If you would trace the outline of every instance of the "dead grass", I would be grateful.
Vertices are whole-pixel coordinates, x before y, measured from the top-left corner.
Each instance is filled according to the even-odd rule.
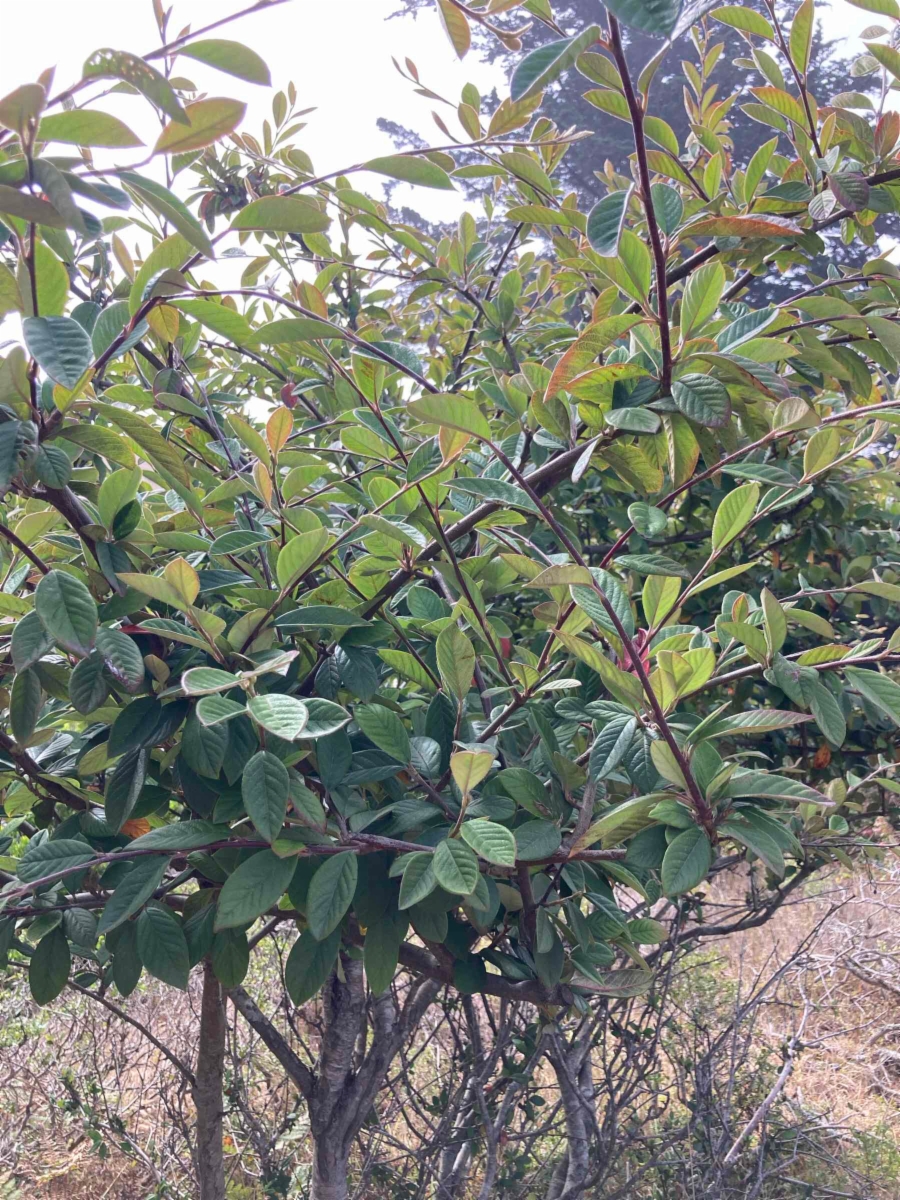
[[[867,875],[837,871],[808,885],[805,895],[779,912],[767,925],[716,945],[724,980],[747,980],[788,960],[815,930],[811,945],[764,1008],[758,1030],[761,1048],[776,1052],[796,1028],[805,1004],[810,1006],[802,1053],[784,1094],[799,1114],[815,1116],[829,1136],[841,1143],[848,1160],[885,1181],[872,1200],[897,1200],[900,1190],[900,864],[893,860]],[[4,1171],[19,1185],[10,1200],[144,1200],[165,1194],[174,1200],[190,1197],[183,1133],[191,1118],[189,1094],[177,1072],[137,1031],[75,994],[49,1012],[33,1008],[22,979],[0,981],[0,1004],[5,1018],[0,1031],[0,1199],[5,1200]],[[180,995],[151,981],[128,1001],[128,1010],[187,1061],[192,1058],[197,1016],[197,995]],[[278,1075],[263,1072],[255,1081],[252,1102],[278,1121],[288,1115],[294,1098]],[[231,1147],[236,1197],[255,1198],[254,1175],[259,1164],[236,1126]],[[719,880],[710,898],[723,912],[744,898],[750,877]],[[300,1121],[292,1147],[300,1162],[308,1153]],[[431,1069],[440,1073],[441,1046],[437,1040]]]

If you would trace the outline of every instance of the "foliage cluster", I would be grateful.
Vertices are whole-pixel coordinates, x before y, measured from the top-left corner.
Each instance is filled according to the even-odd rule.
[[[34,1000],[50,1004],[69,981],[129,995],[144,970],[180,989],[203,960],[227,990],[244,980],[258,918],[298,923],[284,984],[297,1005],[362,959],[372,995],[388,993],[399,963],[423,981],[564,1009],[647,992],[668,931],[650,911],[698,912],[708,874],[746,857],[763,865],[770,887],[858,848],[870,782],[894,790],[890,745],[900,718],[895,562],[900,270],[874,249],[876,216],[898,211],[900,117],[883,105],[900,74],[895,0],[866,0],[892,28],[872,28],[861,72],[881,71],[881,102],[856,91],[817,101],[807,85],[814,12],[804,0],[786,27],[774,9],[614,0],[604,20],[523,56],[493,113],[467,85],[448,147],[390,155],[320,177],[299,145],[295,88],[278,93],[259,137],[242,128],[243,103],[199,94],[182,72],[196,59],[253,84],[270,82],[264,60],[238,42],[189,34],[168,41],[147,56],[99,49],[75,86],[54,94],[51,74],[0,99],[0,303],[22,329],[0,364],[0,503],[4,828],[1,951],[27,964]],[[555,180],[578,131],[562,130],[540,112],[543,91],[576,70],[589,81],[588,102],[631,127],[630,175],[607,171],[605,195],[587,212]],[[360,170],[438,190],[487,179],[483,212],[432,238],[357,188]],[[690,28],[695,60],[683,63],[691,133],[684,143],[653,109],[653,86],[671,42],[633,76],[618,24],[675,38]],[[154,106],[162,132],[139,163],[118,165],[140,139],[96,98],[112,89]],[[738,67],[766,78],[727,98],[709,84],[724,23],[747,45]],[[513,42],[518,35],[480,6],[439,0],[450,39],[464,54],[473,20]],[[772,135],[744,162],[729,133],[735,103]],[[741,296],[770,271],[797,281],[788,300],[755,308]],[[818,277],[811,268],[833,227],[859,262]],[[216,256],[243,260],[239,287],[210,283]],[[553,28],[546,0],[529,0],[519,7]]]

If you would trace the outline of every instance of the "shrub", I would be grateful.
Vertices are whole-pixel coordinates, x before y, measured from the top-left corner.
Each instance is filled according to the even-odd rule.
[[[848,852],[871,780],[893,789],[888,763],[858,760],[888,746],[900,716],[900,686],[884,671],[897,661],[893,439],[900,271],[871,248],[878,214],[897,210],[896,115],[867,119],[864,95],[817,104],[805,85],[813,5],[804,0],[787,33],[773,11],[717,10],[748,41],[749,115],[774,133],[746,164],[729,138],[728,109],[704,84],[718,54],[707,16],[617,0],[607,20],[524,57],[494,113],[467,87],[459,112],[469,166],[448,149],[406,151],[321,178],[297,143],[296,91],[279,92],[260,139],[241,127],[244,105],[171,82],[153,64],[199,58],[243,79],[269,80],[264,62],[237,42],[176,40],[147,57],[98,50],[76,86],[55,95],[48,75],[0,100],[3,240],[0,297],[23,331],[0,365],[4,674],[7,852],[2,944],[28,967],[34,1000],[51,1004],[69,980],[129,995],[144,970],[180,989],[201,960],[225,989],[241,989],[257,919],[300,926],[284,972],[295,1005],[327,986],[362,988],[387,997],[398,963],[431,985],[566,1008],[648,991],[665,928],[648,914],[659,899],[695,911],[709,872],[747,855],[763,864],[771,886]],[[572,68],[590,80],[589,101],[633,127],[632,179],[607,171],[608,193],[586,214],[553,178],[574,137],[539,114],[541,91]],[[693,133],[685,147],[651,109],[656,59],[637,76],[629,67],[616,14],[638,28],[692,33],[698,63],[685,65]],[[474,176],[492,181],[482,212],[433,237],[359,190],[357,170],[443,190]],[[93,149],[139,147],[132,130],[91,101],[111,83],[140,92],[162,118],[150,164],[168,160],[168,188],[150,165],[95,167]],[[808,268],[832,226],[860,250],[862,265],[815,277]],[[790,300],[754,307],[753,282],[773,270],[797,282]],[[242,258],[240,287],[211,284],[215,255]],[[455,45],[477,11],[441,1]],[[893,77],[895,51],[876,40],[871,62]]]

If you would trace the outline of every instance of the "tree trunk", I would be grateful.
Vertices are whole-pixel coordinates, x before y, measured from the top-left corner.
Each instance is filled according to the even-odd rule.
[[[317,1138],[315,1143],[311,1200],[347,1200],[349,1193],[347,1167],[349,1155],[342,1145],[329,1145],[326,1138]]]
[[[545,1200],[572,1200],[581,1195],[587,1185],[593,1124],[594,1090],[590,1043],[580,1044],[576,1041],[567,1045],[560,1034],[552,1034],[552,1048],[548,1054],[557,1076],[565,1118],[567,1138],[567,1149],[553,1172]]]
[[[196,1112],[196,1164],[199,1183],[199,1200],[225,1200],[226,1193],[223,1148],[223,1081],[227,1026],[224,999],[221,986],[207,960],[204,965],[198,1054],[193,1095]]]

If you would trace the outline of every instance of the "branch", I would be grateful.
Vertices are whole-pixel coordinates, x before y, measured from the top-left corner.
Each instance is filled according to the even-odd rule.
[[[660,377],[660,389],[663,396],[669,395],[671,387],[672,358],[668,311],[666,257],[652,202],[651,181],[644,131],[644,111],[635,93],[621,41],[620,29],[616,18],[608,11],[610,47],[622,80],[623,90],[631,118],[638,168],[641,198],[645,213],[655,269],[658,320],[662,361]]]
[[[285,1070],[308,1103],[314,1094],[316,1085],[315,1076],[296,1054],[279,1031],[263,1013],[242,987],[238,987],[227,992],[236,1008]]]

